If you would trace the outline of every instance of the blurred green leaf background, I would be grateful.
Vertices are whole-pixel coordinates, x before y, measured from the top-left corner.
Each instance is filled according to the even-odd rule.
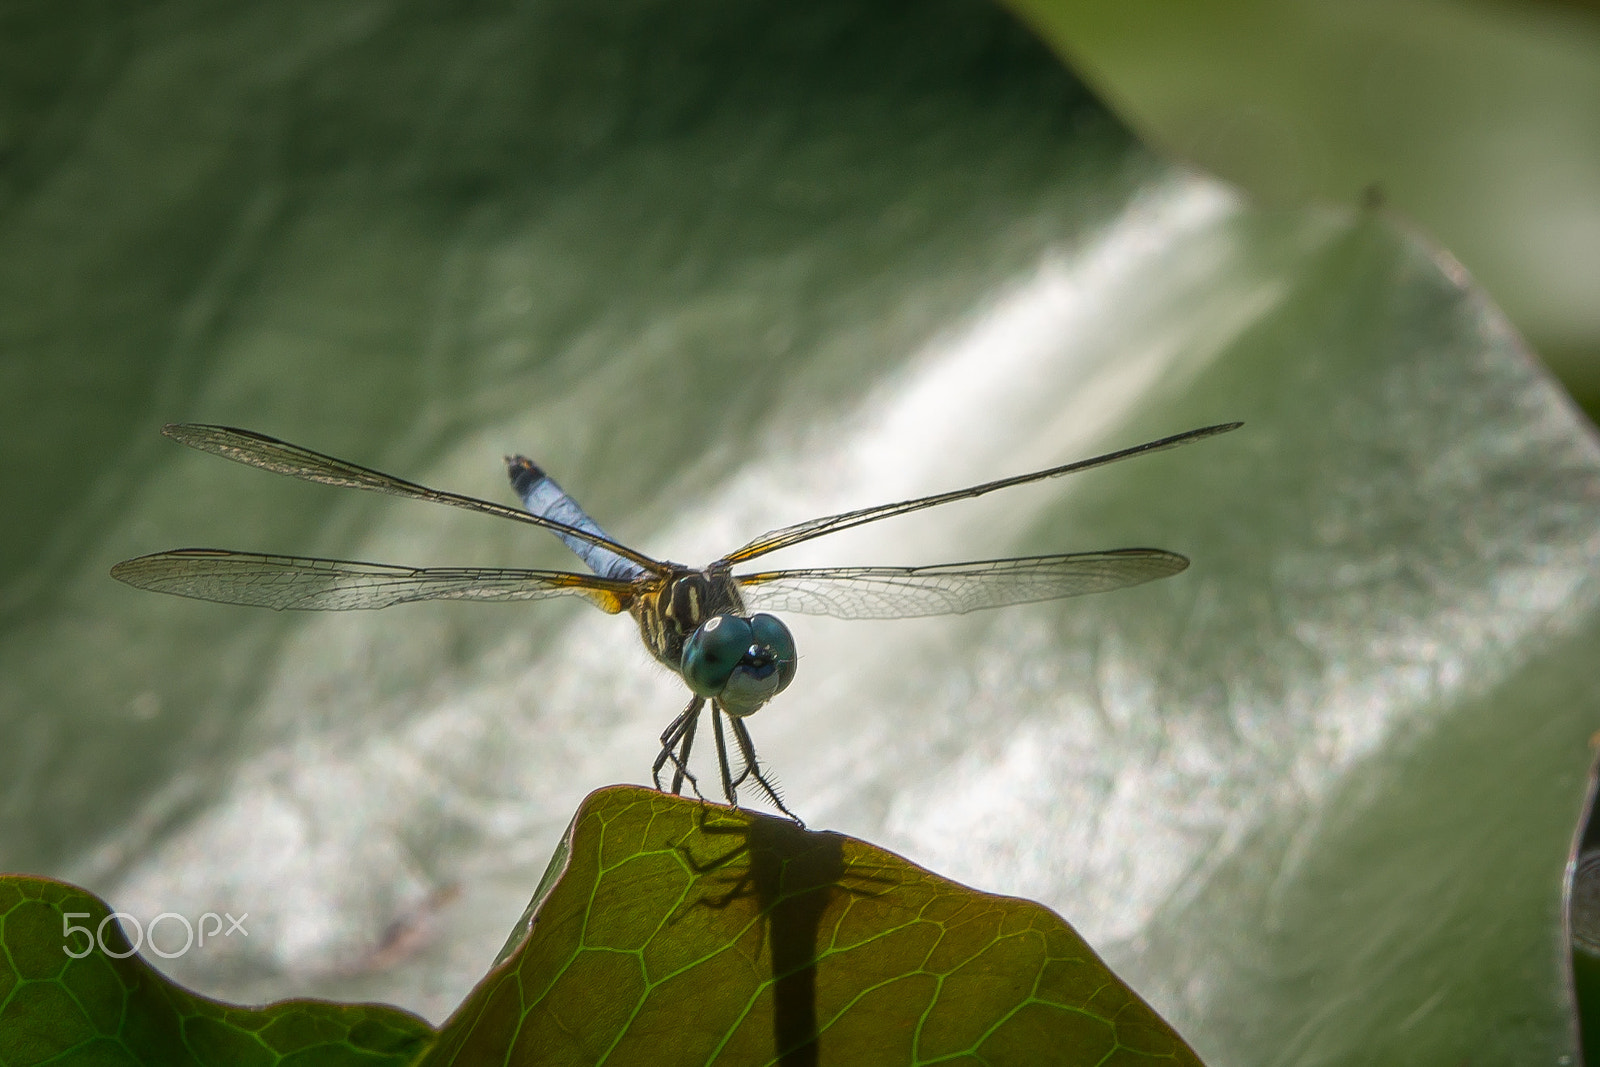
[[[1373,189],[1459,259],[1500,305],[1593,419],[1600,410],[1600,122],[1600,8],[1592,3],[1490,0],[1132,0],[1016,0],[1014,6],[1153,144],[1272,203],[1355,202]]]
[[[751,728],[800,813],[980,888],[1039,899],[1062,915],[1212,1063],[1555,1062],[1571,1054],[1559,883],[1598,724],[1600,459],[1591,426],[1533,358],[1517,326],[1579,385],[1594,335],[1580,300],[1594,216],[1593,68],[1571,59],[1595,39],[1581,10],[1456,5],[1117,6],[1027,9],[1156,143],[1259,191],[1258,200],[1147,148],[1001,9],[982,3],[696,5],[308,0],[263,6],[173,1],[0,6],[0,448],[6,472],[0,554],[0,866],[75,880],[131,913],[249,911],[260,934],[162,965],[205,992],[240,1001],[303,994],[388,1000],[441,1020],[490,963],[580,798],[601,783],[642,780],[683,687],[648,662],[627,622],[560,607],[418,606],[364,615],[284,616],[138,594],[107,577],[118,558],[190,544],[439,565],[572,566],[559,547],[512,525],[293,482],[181,449],[156,432],[168,420],[238,424],[447,489],[508,501],[501,455],[534,455],[616,535],[651,553],[696,563],[783,523],[1042,467],[1207,423],[1244,418],[1239,433],[1072,480],[820,541],[773,564],[906,564],[1148,544],[1191,555],[1189,573],[1116,596],[896,625],[796,619],[800,678]],[[1294,60],[1294,29],[1307,48],[1346,41],[1365,59]],[[1550,101],[1520,80],[1570,71]],[[1120,82],[1115,55],[1144,62],[1144,81]],[[1452,127],[1446,103],[1487,103]],[[1376,183],[1393,213],[1361,206]]]

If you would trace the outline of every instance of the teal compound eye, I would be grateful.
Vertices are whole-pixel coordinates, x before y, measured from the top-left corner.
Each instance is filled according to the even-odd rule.
[[[760,613],[751,617],[750,621],[755,639],[755,644],[765,649],[776,666],[778,682],[773,695],[786,689],[796,675],[797,653],[793,637],[787,626],[774,615]]]
[[[754,631],[747,620],[731,615],[717,615],[709,619],[693,632],[684,644],[681,673],[689,686],[698,696],[718,698],[754,640]]]
[[[796,654],[793,639],[787,627],[773,615],[759,614],[747,619],[729,615],[714,616],[695,631],[685,643],[681,671],[687,684],[697,695],[717,699],[727,714],[741,717],[752,713],[789,685],[796,672]]]

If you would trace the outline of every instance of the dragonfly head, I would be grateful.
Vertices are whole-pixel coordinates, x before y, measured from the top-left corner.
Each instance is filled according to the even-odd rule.
[[[710,617],[684,643],[681,673],[692,690],[698,695],[716,699],[728,714],[739,717],[753,713],[788,686],[796,673],[796,651],[791,632],[777,617],[762,613],[746,618],[727,614]]]

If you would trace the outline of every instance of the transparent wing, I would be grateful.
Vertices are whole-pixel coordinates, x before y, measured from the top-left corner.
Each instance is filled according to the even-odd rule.
[[[493,515],[537,526],[602,546],[658,575],[669,571],[663,563],[595,533],[489,501],[430,488],[260,434],[231,427],[196,424],[169,424],[163,428],[163,434],[191,447],[266,470],[323,484],[360,489],[433,502]]]
[[[212,549],[183,549],[139,557],[114,565],[111,576],[139,588],[216,602],[299,610],[342,610],[371,609],[422,600],[464,600],[497,601],[532,600],[564,595],[582,595],[610,614],[624,610],[634,593],[630,583],[567,572],[492,568],[415,568],[363,562],[244,553]]]
[[[1238,428],[1243,423],[1234,422],[1204,427],[1091,458],[1044,470],[985,483],[961,489],[901,502],[876,506],[814,519],[764,534],[723,558],[730,563],[737,563],[817,537],[876,521],[958,500],[973,498],[1001,489],[1087,470],[1120,460],[1175,447]]]
[[[744,601],[753,608],[856,619],[886,619],[962,613],[983,609],[1109,591],[1173,575],[1188,567],[1186,557],[1159,549],[1131,548],[1113,551],[1016,558],[916,567],[876,567],[797,569],[736,576]]]

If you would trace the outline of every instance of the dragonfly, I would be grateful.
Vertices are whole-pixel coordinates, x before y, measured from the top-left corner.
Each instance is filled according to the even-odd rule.
[[[1071,463],[932,495],[815,518],[766,533],[701,568],[655,559],[612,538],[540,467],[523,455],[506,456],[507,473],[521,509],[415,483],[249,430],[202,424],[169,424],[161,432],[187,446],[269,471],[313,482],[421,500],[517,521],[553,532],[587,565],[590,573],[499,567],[425,567],[199,548],[165,551],[117,563],[110,574],[134,587],[209,601],[294,610],[355,610],[432,600],[527,601],[564,596],[582,597],[609,614],[630,614],[650,655],[683,678],[692,696],[663,732],[651,773],[657,790],[669,764],[672,794],[681,795],[685,782],[704,799],[688,761],[702,715],[709,704],[723,795],[737,806],[737,789],[748,781],[777,809],[798,823],[757,754],[745,720],[791,684],[799,661],[793,636],[774,610],[851,619],[892,619],[952,614],[1115,590],[1175,575],[1190,564],[1185,556],[1156,548],[1131,548],[917,566],[823,567],[734,573],[734,568],[781,549],[874,522],[1199,441],[1240,427],[1234,422],[1207,426]],[[725,718],[738,750],[740,769],[734,773],[723,725]]]

